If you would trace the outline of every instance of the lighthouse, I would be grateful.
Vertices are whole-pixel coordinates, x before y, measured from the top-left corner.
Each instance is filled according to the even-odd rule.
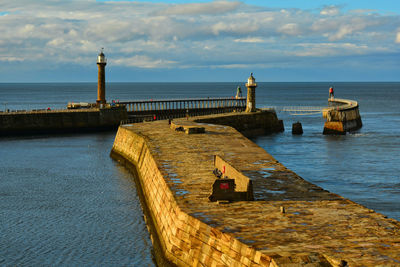
[[[247,91],[247,99],[246,108],[245,112],[254,112],[256,111],[255,96],[255,90],[257,86],[257,85],[255,82],[255,77],[254,79],[253,74],[252,72],[249,78],[248,77],[248,82],[246,83]]]
[[[98,71],[98,91],[97,102],[96,100],[97,106],[99,106],[105,104],[106,104],[105,93],[105,67],[107,63],[106,60],[105,56],[103,52],[103,47],[97,59]]]

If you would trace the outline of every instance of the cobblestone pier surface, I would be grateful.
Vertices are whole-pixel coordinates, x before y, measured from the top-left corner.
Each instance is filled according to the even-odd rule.
[[[167,121],[128,125],[119,128],[111,154],[122,162],[135,165],[145,202],[156,230],[157,240],[166,259],[174,265],[183,266],[400,266],[400,223],[335,194],[325,190],[304,180],[277,161],[263,149],[258,146],[231,127],[213,124],[199,123],[189,120],[175,120],[174,125],[185,127],[204,127],[204,133],[190,134],[171,128]],[[251,179],[253,184],[254,201],[220,202],[210,202],[209,197],[216,178],[213,173],[214,165],[214,155],[218,155],[237,170]]]

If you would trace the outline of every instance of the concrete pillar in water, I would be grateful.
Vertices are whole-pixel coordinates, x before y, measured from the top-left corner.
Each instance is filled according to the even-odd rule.
[[[98,106],[102,104],[106,104],[105,93],[105,73],[106,59],[102,49],[101,53],[98,56],[97,62],[98,68],[98,92],[97,100],[96,102]]]
[[[253,77],[253,73],[250,74],[252,75],[248,78],[248,82],[246,83],[247,91],[247,95],[246,112],[254,112],[256,111],[255,94],[255,90],[257,86],[257,85],[255,82],[255,78]]]
[[[292,134],[295,135],[302,135],[303,133],[302,124],[299,122],[295,122],[297,123],[293,123],[292,126]]]

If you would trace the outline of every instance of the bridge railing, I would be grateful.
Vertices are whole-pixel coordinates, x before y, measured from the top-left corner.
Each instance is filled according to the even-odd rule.
[[[266,107],[266,106],[260,109],[265,110],[274,110],[277,112],[287,112],[291,114],[289,115],[312,115],[322,113],[323,109],[327,107],[317,106],[270,106]]]
[[[327,107],[319,106],[267,106],[262,108],[263,109],[273,109],[277,111],[288,112],[295,112],[299,111],[310,112],[322,112],[323,109]]]
[[[149,100],[123,101],[118,104],[125,104],[128,112],[149,111],[177,110],[198,109],[223,108],[242,108],[246,107],[246,98],[235,98],[204,98],[182,99]]]

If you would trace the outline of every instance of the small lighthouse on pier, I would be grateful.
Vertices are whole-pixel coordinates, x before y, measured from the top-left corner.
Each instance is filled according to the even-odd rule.
[[[102,104],[106,104],[105,93],[105,67],[107,63],[106,60],[105,56],[103,52],[103,48],[102,47],[100,54],[99,54],[97,59],[98,71],[98,94],[96,104],[97,102],[97,106],[100,106]]]
[[[256,111],[255,94],[255,90],[257,86],[257,85],[255,82],[255,77],[254,79],[253,74],[252,72],[249,78],[248,77],[248,82],[246,83],[247,91],[247,101],[246,108],[245,112],[254,112]]]

